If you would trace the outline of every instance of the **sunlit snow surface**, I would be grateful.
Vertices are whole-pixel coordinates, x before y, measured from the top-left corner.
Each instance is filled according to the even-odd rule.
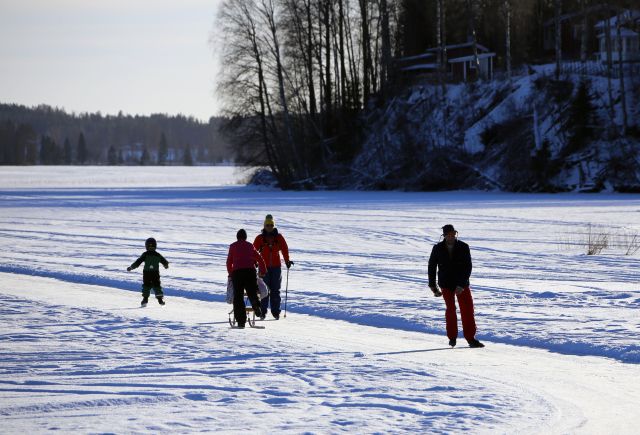
[[[120,168],[0,167],[0,422],[10,431],[59,429],[86,432],[190,432],[199,430],[321,432],[429,431],[436,432],[597,432],[613,428],[630,433],[634,427],[628,419],[640,397],[640,316],[639,253],[628,255],[617,245],[591,257],[580,243],[587,224],[614,239],[616,234],[640,232],[640,195],[521,195],[500,193],[288,192],[239,185],[247,173],[230,168],[176,168],[130,167]],[[239,228],[245,228],[252,238],[259,232],[266,213],[274,214],[277,226],[288,242],[295,265],[290,271],[287,319],[261,322],[265,329],[230,330],[224,302],[227,249]],[[446,349],[443,302],[426,291],[426,263],[443,224],[452,222],[471,249],[474,262],[472,284],[479,338],[487,343],[485,350],[467,350],[461,336],[456,350]],[[138,308],[141,273],[125,270],[143,251],[145,238],[156,237],[159,250],[172,265],[161,273],[168,305]]]

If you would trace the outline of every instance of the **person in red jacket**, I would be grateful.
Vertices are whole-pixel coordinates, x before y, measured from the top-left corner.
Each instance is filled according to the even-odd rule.
[[[244,328],[246,321],[246,314],[244,300],[244,293],[245,289],[257,317],[262,317],[262,313],[258,294],[258,290],[256,270],[258,264],[260,276],[263,276],[267,271],[265,263],[261,256],[255,249],[251,243],[247,241],[247,234],[244,229],[240,229],[237,233],[237,241],[230,245],[226,265],[229,276],[231,276],[234,288],[234,314],[239,328]]]
[[[269,305],[273,316],[276,320],[279,320],[281,299],[280,292],[282,275],[281,272],[281,259],[280,254],[281,252],[288,270],[294,264],[290,260],[288,246],[284,238],[275,227],[275,222],[272,215],[268,214],[265,219],[264,223],[264,227],[260,235],[255,238],[253,245],[261,255],[267,267],[267,273],[263,279],[270,289],[269,297],[262,300],[262,318],[264,321]]]

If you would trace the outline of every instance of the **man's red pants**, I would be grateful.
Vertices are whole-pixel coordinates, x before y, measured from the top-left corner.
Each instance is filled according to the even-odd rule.
[[[462,293],[455,295],[455,291],[447,288],[442,288],[442,292],[446,306],[446,310],[445,314],[447,335],[449,339],[455,339],[458,335],[458,328],[456,311],[455,296],[457,296],[461,317],[463,329],[463,333],[466,340],[474,340],[476,333],[476,327],[474,315],[473,301],[470,288],[466,287]]]

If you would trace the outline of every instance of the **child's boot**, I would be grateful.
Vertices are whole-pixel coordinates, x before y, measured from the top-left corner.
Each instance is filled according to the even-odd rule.
[[[148,297],[143,297],[143,299],[141,303],[141,307],[146,307],[148,302]]]
[[[158,303],[161,305],[165,305],[165,303],[162,296],[158,296],[160,297],[157,297]]]

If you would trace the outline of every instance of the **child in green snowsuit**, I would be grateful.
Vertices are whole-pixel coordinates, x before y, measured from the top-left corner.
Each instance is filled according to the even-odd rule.
[[[163,293],[160,281],[160,276],[159,265],[162,264],[167,269],[169,265],[168,261],[163,257],[160,253],[156,252],[157,243],[154,238],[148,238],[145,243],[146,251],[133,263],[127,268],[127,272],[137,268],[144,261],[142,293],[143,299],[141,303],[143,307],[147,305],[151,289],[153,289],[156,297],[160,305],[164,305]]]

